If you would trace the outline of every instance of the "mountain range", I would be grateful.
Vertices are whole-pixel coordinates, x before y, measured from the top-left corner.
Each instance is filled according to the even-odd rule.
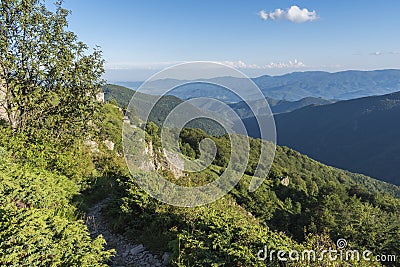
[[[270,98],[266,98],[267,101],[271,109],[272,113],[276,114],[289,112],[300,108],[312,105],[323,105],[330,104],[336,102],[335,100],[328,100],[320,98],[312,97],[307,97],[296,101],[278,100]],[[241,118],[246,118],[254,116],[248,104],[244,101],[240,101],[240,102],[228,104]],[[251,103],[254,108],[262,108],[265,104],[265,102],[260,100],[258,101],[256,100]]]
[[[280,100],[270,98],[266,98],[269,105],[273,113],[282,113],[291,111],[310,105],[321,105],[330,104],[336,102],[335,100],[328,100],[320,98],[314,97],[307,97],[296,101],[292,101]],[[105,101],[115,100],[120,107],[128,106],[129,102],[135,93],[136,91],[123,86],[116,85],[110,84],[106,84],[103,88],[105,95]],[[253,116],[253,114],[248,105],[243,101],[232,103],[228,104],[232,109],[236,111],[241,118],[245,118]],[[264,100],[255,100],[252,104],[256,108],[265,104]],[[176,105],[183,102],[182,100],[173,96],[169,98],[171,101],[176,103]],[[206,108],[213,111],[211,106]]]
[[[296,72],[278,76],[270,76],[266,75],[251,79],[258,85],[265,97],[279,100],[296,101],[308,97],[313,97],[327,99],[346,100],[368,96],[385,94],[400,91],[400,70],[390,69],[385,70],[365,71],[344,71],[333,73],[318,71]],[[204,81],[212,84],[192,85],[174,89],[169,93],[182,99],[187,99],[195,97],[212,97],[228,103],[240,102],[242,100],[232,93],[223,88],[216,88],[212,83],[222,83],[226,85],[235,85],[243,83],[242,78],[228,77],[217,77],[219,78],[204,79]],[[190,81],[182,81],[171,79],[151,81],[147,86],[154,87],[153,94],[158,94],[159,88],[173,87],[178,84]],[[120,84],[135,89],[139,86],[140,82],[125,82]]]
[[[331,73],[319,71],[305,72],[297,72],[279,76],[263,76],[253,79],[256,84],[260,87],[265,96],[277,99],[283,99],[292,101],[311,96],[316,97],[320,97],[326,99],[332,99],[345,100],[374,95],[380,95],[400,91],[400,70],[377,70],[375,71],[346,71]]]

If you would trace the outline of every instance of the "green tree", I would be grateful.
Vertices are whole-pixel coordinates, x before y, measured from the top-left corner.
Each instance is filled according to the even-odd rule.
[[[74,33],[67,30],[68,23],[67,18],[69,12],[62,7],[62,1],[55,2],[56,8],[54,12],[48,10],[43,0],[1,0],[0,5],[0,102],[3,111],[2,118],[12,126],[15,133],[25,132],[29,136],[36,136],[40,138],[44,136],[52,136],[65,141],[84,134],[94,123],[88,123],[88,118],[93,118],[98,105],[95,100],[97,94],[101,89],[103,82],[100,76],[104,73],[101,52],[97,47],[93,52],[88,52],[88,46],[79,41]]]

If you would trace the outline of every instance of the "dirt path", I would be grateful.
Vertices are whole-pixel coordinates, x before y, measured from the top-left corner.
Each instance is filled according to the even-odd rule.
[[[109,266],[115,267],[120,266],[129,266],[142,267],[140,266],[158,267],[165,266],[168,260],[169,253],[164,253],[162,257],[152,254],[141,244],[133,244],[122,235],[113,233],[109,230],[107,222],[101,215],[101,209],[111,198],[106,198],[89,209],[89,210],[86,216],[86,223],[93,238],[101,234],[107,242],[106,249],[116,249],[116,254],[113,258]]]

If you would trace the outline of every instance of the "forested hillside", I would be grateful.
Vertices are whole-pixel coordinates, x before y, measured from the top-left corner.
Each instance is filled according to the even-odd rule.
[[[371,179],[367,177],[326,166],[315,161],[288,148],[278,147],[276,157],[270,174],[261,187],[253,193],[247,192],[259,148],[264,143],[257,139],[250,139],[252,150],[246,174],[241,181],[229,195],[213,204],[189,209],[173,207],[149,198],[135,183],[134,178],[128,175],[118,181],[118,193],[106,212],[117,230],[139,240],[156,251],[173,251],[172,260],[173,265],[182,266],[210,266],[215,263],[224,266],[264,266],[255,257],[260,246],[264,243],[271,249],[294,247],[298,249],[331,245],[339,238],[345,238],[350,241],[353,248],[368,249],[377,253],[398,253],[397,246],[400,233],[398,213],[400,208],[399,196],[400,192],[398,187]],[[229,157],[229,140],[227,136],[212,137],[197,129],[185,129],[181,134],[181,148],[189,159],[199,157],[198,143],[205,138],[211,138],[216,144],[219,151],[213,165],[200,173],[187,173],[186,178],[174,179],[174,175],[166,170],[162,172],[164,176],[181,185],[204,184],[217,178],[225,168]],[[154,124],[149,124],[147,141],[154,150],[154,154],[159,155],[159,132]],[[358,263],[352,262],[353,266],[379,266],[377,262],[362,262]],[[158,156],[158,161],[164,161]],[[278,262],[271,265],[278,266]]]

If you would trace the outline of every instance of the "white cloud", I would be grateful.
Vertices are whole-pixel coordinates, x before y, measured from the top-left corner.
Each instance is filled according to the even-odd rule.
[[[377,51],[369,54],[375,56],[390,55],[399,55],[400,53],[400,52],[394,51],[388,51],[390,52],[382,51]]]
[[[242,61],[226,61],[218,62],[229,66],[232,67],[240,69],[273,69],[294,68],[302,68],[307,66],[302,62],[295,59],[294,61],[282,62],[273,62],[266,64],[262,65],[254,64],[248,64]]]
[[[258,14],[262,20],[267,20],[269,15],[268,14],[265,10],[261,10]]]
[[[265,10],[261,10],[258,14],[262,20],[288,20],[295,23],[300,23],[312,21],[316,20],[320,17],[317,14],[315,10],[311,11],[310,11],[306,8],[301,9],[297,6],[291,6],[291,7],[285,10],[280,9],[276,9],[275,11],[267,13]]]
[[[293,61],[283,62],[271,62],[267,64],[262,65],[254,64],[249,64],[241,60],[237,61],[213,61],[216,63],[227,65],[234,68],[241,69],[271,69],[298,68],[307,67],[304,63],[295,59]],[[140,69],[151,70],[158,70],[178,64],[184,63],[184,61],[171,61],[169,62],[153,62],[137,64],[123,63],[108,63],[105,65],[105,69],[110,70],[136,70]]]

